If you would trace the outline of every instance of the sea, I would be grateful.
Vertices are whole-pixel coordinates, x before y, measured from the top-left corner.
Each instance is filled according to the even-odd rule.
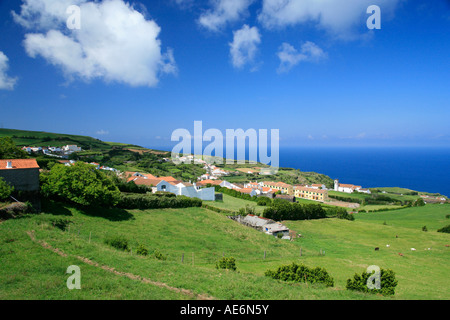
[[[297,147],[280,147],[280,167],[290,167],[306,171],[311,171],[324,174],[333,179],[337,179],[342,183],[360,185],[364,188],[389,187],[400,187],[423,192],[438,193],[443,195],[450,196],[450,148],[440,148],[422,147],[418,148],[406,147],[382,147],[348,147],[344,148],[332,147],[317,147],[313,148]]]
[[[333,179],[338,179],[340,183],[360,185],[364,188],[391,187],[399,187],[422,192],[437,193],[450,197],[450,148],[440,147],[321,147],[279,146],[279,166],[298,169],[305,172],[315,172],[327,175]],[[171,147],[162,148],[162,150],[171,151]],[[248,148],[245,156],[248,160]],[[226,155],[225,149],[222,154]],[[270,156],[270,149],[268,155]]]

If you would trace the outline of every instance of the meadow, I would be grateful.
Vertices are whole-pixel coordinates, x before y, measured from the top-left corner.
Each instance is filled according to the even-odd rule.
[[[446,217],[450,210],[449,205],[436,205],[398,210],[387,213],[357,213],[355,221],[328,219],[309,221],[283,221],[286,225],[302,235],[292,241],[278,239],[239,224],[218,213],[202,208],[152,210],[78,209],[60,203],[46,202],[42,213],[0,223],[0,258],[2,269],[0,276],[0,299],[150,299],[154,300],[209,299],[259,299],[282,300],[319,299],[325,300],[394,299],[449,299],[450,285],[448,267],[450,262],[449,235],[436,232],[436,228],[448,224]],[[345,290],[346,280],[356,273],[362,273],[370,264],[394,271],[399,282],[395,296],[390,298]],[[310,267],[323,266],[335,280],[335,286],[329,289],[319,285],[284,283],[264,276],[264,271],[294,262],[301,262]],[[71,265],[80,265],[82,276],[82,290],[68,290],[66,268]],[[128,239],[130,251],[120,251],[106,244],[104,239],[118,235]],[[237,271],[217,270],[214,263],[223,256],[236,258]],[[136,248],[140,243],[149,249],[149,256],[136,255]],[[166,260],[157,260],[152,253],[158,249]],[[427,233],[420,229],[425,223],[429,227]]]

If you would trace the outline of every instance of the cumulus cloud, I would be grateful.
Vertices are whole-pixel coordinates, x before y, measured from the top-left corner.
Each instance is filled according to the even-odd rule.
[[[198,21],[200,25],[212,31],[218,31],[229,22],[237,21],[243,17],[247,12],[249,7],[254,0],[213,0],[212,4],[213,8],[207,11],[201,15]]]
[[[283,43],[279,49],[277,54],[280,60],[280,65],[277,71],[281,73],[287,72],[302,61],[309,62],[317,62],[326,58],[327,54],[318,46],[314,43],[309,41],[302,44],[300,52],[288,43]]]
[[[7,75],[7,71],[9,67],[8,61],[9,61],[8,57],[2,52],[0,50],[0,90],[13,90],[15,85],[17,81],[17,78],[13,78]]]
[[[290,26],[309,22],[316,23],[317,26],[340,38],[350,38],[355,37],[354,27],[358,24],[364,24],[368,17],[366,10],[371,5],[379,5],[384,15],[391,14],[401,0],[300,0],[263,0],[262,9],[258,17],[259,21],[267,28],[273,28]]]
[[[152,20],[148,20],[130,5],[122,0],[109,0],[101,2],[95,2],[84,0],[24,0],[19,14],[13,13],[15,21],[24,27],[38,32],[25,34],[24,44],[27,54],[31,57],[41,56],[51,64],[60,68],[69,79],[77,77],[84,80],[101,79],[107,82],[116,82],[123,83],[133,86],[155,86],[159,81],[160,76],[164,74],[175,74],[177,69],[172,50],[162,53],[161,42],[158,38],[161,28]],[[73,30],[67,29],[67,21],[70,15],[66,11],[71,4],[80,6],[81,29]]]
[[[241,29],[234,32],[233,42],[230,45],[230,52],[233,66],[237,68],[241,68],[246,64],[253,62],[258,49],[258,45],[259,45],[261,41],[261,37],[259,31],[257,27],[249,27],[248,25],[244,25]]]

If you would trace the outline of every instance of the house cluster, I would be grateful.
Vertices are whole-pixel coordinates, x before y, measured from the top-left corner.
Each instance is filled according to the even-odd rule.
[[[114,168],[113,168],[106,166],[102,166],[98,163],[94,162],[88,163],[89,162],[84,162],[84,163],[92,165],[97,169],[99,170],[112,171],[116,173],[119,173],[120,171]],[[66,166],[70,166],[74,165],[77,161],[73,160],[59,160],[58,162]]]
[[[137,185],[141,185],[145,186],[150,187],[153,193],[160,191],[172,193],[178,195],[183,195],[189,197],[195,197],[207,201],[215,201],[215,187],[208,187],[206,188],[202,185],[197,185],[196,183],[186,182],[181,181],[174,178],[170,176],[162,177],[157,177],[151,174],[145,174],[137,172],[125,172],[125,176],[128,182],[132,181]]]
[[[436,196],[424,195],[420,195],[420,196],[424,201],[426,203],[444,203],[448,201],[447,198],[446,198],[442,196]]]
[[[282,239],[291,239],[290,235],[290,231],[287,227],[282,224],[266,218],[257,216],[255,215],[249,214],[244,217],[243,216],[231,217],[236,221],[246,226],[251,227],[257,230],[276,237],[280,237]]]
[[[83,148],[76,146],[78,145],[65,145],[67,146],[59,147],[54,147],[50,146],[46,147],[32,147],[26,146],[22,147],[22,151],[23,150],[30,154],[33,153],[41,153],[45,155],[50,156],[61,158],[66,158],[71,154],[75,152],[81,152]]]
[[[355,191],[362,193],[371,194],[371,191],[368,189],[363,189],[362,186],[358,186],[350,184],[343,184],[339,183],[339,180],[334,180],[334,191],[336,191],[348,193],[352,193]]]

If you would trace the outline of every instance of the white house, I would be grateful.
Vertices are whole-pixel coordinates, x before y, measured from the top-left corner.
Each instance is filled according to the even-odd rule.
[[[270,224],[267,224],[263,226],[264,232],[267,234],[272,235],[278,237],[280,234],[282,239],[290,239],[289,234],[289,229],[285,226],[280,223],[274,223]]]
[[[156,191],[163,191],[173,193],[177,195],[183,195],[191,198],[195,197],[205,201],[215,201],[215,188],[213,187],[207,188],[197,189],[196,185],[184,182],[168,182],[162,179],[156,186]]]
[[[78,152],[82,151],[81,147],[79,147],[76,145],[65,145],[67,146],[63,146],[62,149],[64,151]]]
[[[361,186],[357,186],[350,184],[343,184],[339,183],[339,180],[334,180],[334,191],[349,193],[353,193],[352,192],[361,190],[362,188]]]

